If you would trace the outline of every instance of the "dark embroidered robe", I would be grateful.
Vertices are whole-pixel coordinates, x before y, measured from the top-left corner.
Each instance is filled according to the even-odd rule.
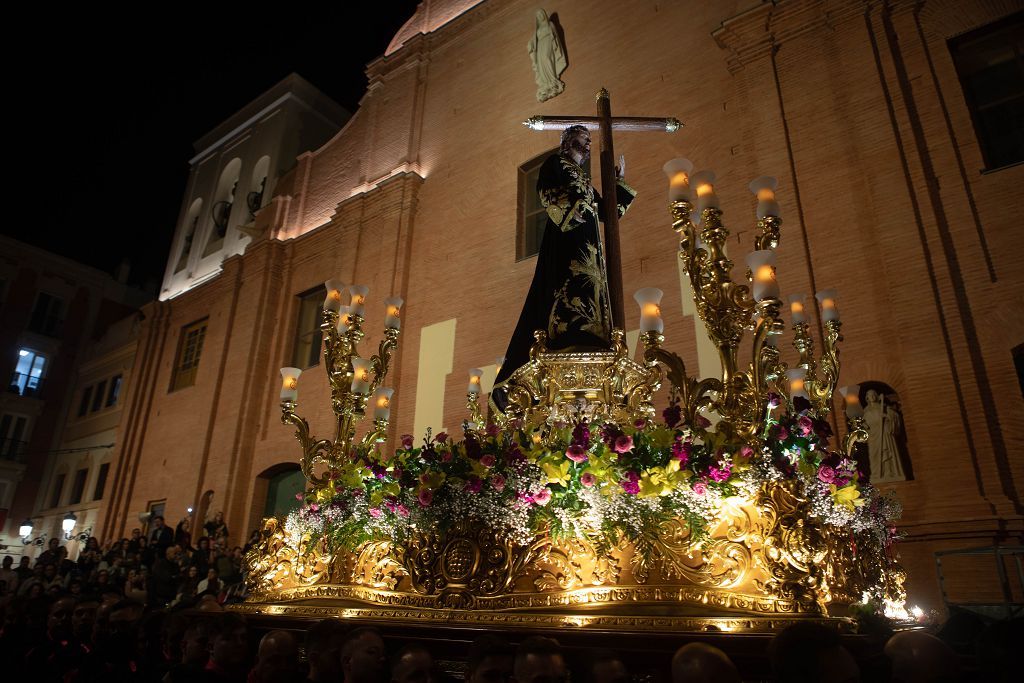
[[[610,347],[611,318],[604,250],[600,235],[599,219],[604,220],[601,199],[584,170],[569,159],[554,153],[540,168],[537,189],[548,216],[533,280],[496,382],[502,382],[528,361],[535,330],[544,329],[548,336],[548,348],[554,350],[591,350]],[[622,215],[637,193],[620,179],[617,186],[618,214]]]

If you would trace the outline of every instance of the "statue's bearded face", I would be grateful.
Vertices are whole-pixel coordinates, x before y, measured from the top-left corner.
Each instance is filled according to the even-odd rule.
[[[589,159],[591,146],[591,138],[589,132],[583,131],[572,137],[569,143],[569,152],[572,157],[574,162],[581,165]]]

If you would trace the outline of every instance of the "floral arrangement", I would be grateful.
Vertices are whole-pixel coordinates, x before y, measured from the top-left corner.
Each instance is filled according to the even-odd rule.
[[[442,530],[456,520],[474,517],[526,545],[544,530],[555,536],[588,536],[609,547],[624,537],[636,541],[648,530],[670,518],[684,518],[695,541],[706,536],[724,499],[734,496],[753,498],[759,488],[769,481],[798,480],[811,503],[811,514],[823,523],[848,526],[854,531],[873,530],[886,545],[891,539],[891,521],[900,513],[898,502],[878,494],[857,470],[855,462],[827,448],[832,433],[828,423],[813,414],[809,402],[797,397],[788,411],[775,416],[781,399],[770,395],[762,439],[755,445],[730,443],[701,415],[691,425],[680,422],[681,409],[675,400],[663,411],[661,422],[642,420],[627,425],[582,420],[574,423],[555,423],[538,432],[515,423],[502,430],[492,424],[481,430],[468,429],[459,442],[444,433],[428,434],[419,446],[411,435],[401,437],[401,447],[391,453],[375,447],[356,450],[349,464],[329,474],[330,485],[299,495],[304,504],[285,521],[288,533],[322,542],[332,549],[354,549],[366,540],[403,540],[422,530]]]

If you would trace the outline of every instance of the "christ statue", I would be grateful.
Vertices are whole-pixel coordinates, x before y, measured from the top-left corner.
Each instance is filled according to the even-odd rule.
[[[590,351],[611,348],[612,319],[605,256],[599,229],[599,220],[604,221],[603,203],[586,170],[590,154],[591,136],[584,125],[573,125],[563,130],[559,151],[548,158],[541,166],[536,189],[547,214],[547,219],[533,279],[496,383],[504,382],[516,370],[528,362],[535,329],[547,332],[547,349],[565,351]],[[621,156],[616,171],[616,202],[619,217],[623,214],[637,193],[624,182],[624,160]]]

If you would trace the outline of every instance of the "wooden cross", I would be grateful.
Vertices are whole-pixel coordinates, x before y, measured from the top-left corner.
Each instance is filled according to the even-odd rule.
[[[623,330],[625,323],[622,283],[621,255],[618,222],[615,164],[612,131],[660,131],[673,133],[683,125],[675,118],[637,117],[611,117],[609,92],[603,88],[597,93],[597,116],[534,116],[523,123],[533,130],[562,130],[573,125],[581,125],[590,130],[599,130],[600,154],[601,194],[603,205],[607,269],[613,326],[617,323]]]

